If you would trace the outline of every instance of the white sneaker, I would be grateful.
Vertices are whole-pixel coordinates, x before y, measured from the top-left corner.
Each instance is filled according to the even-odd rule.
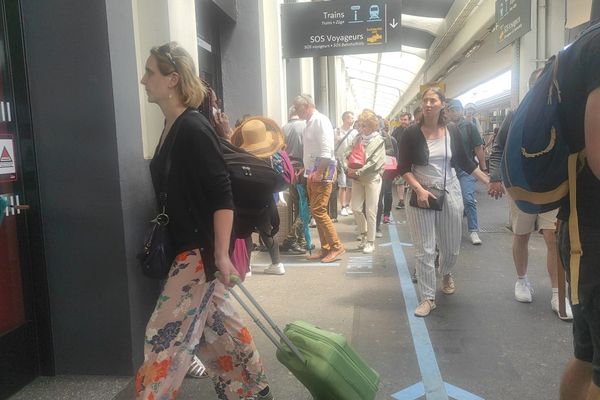
[[[368,254],[373,253],[374,249],[374,242],[367,241],[369,242],[366,242],[363,249],[363,253]]]
[[[383,236],[383,234],[381,230],[377,230],[379,231],[376,231],[376,235],[374,235],[378,238],[382,238]]]
[[[345,208],[347,207],[343,207],[341,210],[340,215],[343,216],[348,216],[349,214],[347,209]]]
[[[571,308],[570,303],[568,299],[565,299],[565,312],[566,316],[561,316],[559,313],[559,301],[558,296],[552,296],[551,301],[551,306],[552,310],[556,313],[561,320],[566,320],[568,321],[573,319],[572,311]]]
[[[478,232],[472,231],[474,232],[470,232],[470,239],[472,244],[475,245],[481,245],[482,243],[482,242],[477,233]]]
[[[353,213],[352,209],[348,208],[347,209],[348,215],[353,215]]]
[[[520,302],[531,303],[532,299],[533,290],[530,283],[522,280],[518,280],[515,285],[515,299]]]
[[[279,264],[273,264],[265,269],[263,272],[265,274],[270,274],[281,275],[285,274],[285,270],[283,264],[281,263],[277,263]]]

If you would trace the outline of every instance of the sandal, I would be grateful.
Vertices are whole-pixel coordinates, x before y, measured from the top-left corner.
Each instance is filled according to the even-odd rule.
[[[194,355],[193,358],[192,362],[189,369],[188,368],[187,376],[192,378],[199,379],[205,378],[209,376],[208,375],[206,371],[206,367],[204,365],[198,357]]]

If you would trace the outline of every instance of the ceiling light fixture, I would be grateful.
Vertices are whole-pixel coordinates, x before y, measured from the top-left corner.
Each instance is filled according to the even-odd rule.
[[[459,67],[460,63],[457,61],[456,61],[450,65],[447,70],[445,75],[447,76],[449,75],[455,70]]]
[[[482,43],[481,41],[475,41],[472,45],[464,54],[464,58],[468,58],[470,57],[481,47]]]

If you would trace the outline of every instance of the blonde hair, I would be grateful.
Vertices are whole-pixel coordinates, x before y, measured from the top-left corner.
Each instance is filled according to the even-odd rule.
[[[156,59],[160,73],[165,76],[171,73],[176,72],[179,76],[179,82],[176,89],[186,107],[197,108],[201,105],[206,96],[207,88],[202,82],[197,74],[193,59],[187,51],[176,42],[170,42],[160,46],[154,47],[149,51]]]
[[[379,130],[379,119],[375,113],[375,112],[369,109],[364,109],[358,117],[358,122],[364,124],[368,128],[369,132],[373,132]]]

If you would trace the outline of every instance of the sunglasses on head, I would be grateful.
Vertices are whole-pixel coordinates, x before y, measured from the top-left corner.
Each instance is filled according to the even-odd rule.
[[[172,50],[170,44],[165,44],[167,45],[160,46],[158,49],[159,53],[163,55],[167,58],[169,62],[175,70],[176,72],[177,70],[177,66],[173,57],[171,53]]]

